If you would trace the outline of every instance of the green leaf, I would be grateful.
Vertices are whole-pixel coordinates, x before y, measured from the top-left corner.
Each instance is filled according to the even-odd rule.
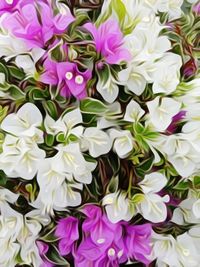
[[[195,187],[197,188],[200,187],[200,176],[195,176],[193,179],[194,188]]]
[[[188,181],[182,181],[180,182],[173,187],[173,189],[180,190],[188,190],[189,189],[189,185]]]
[[[9,66],[9,71],[11,76],[18,79],[18,80],[22,80],[26,77],[25,76],[24,72],[20,69],[14,66]]]
[[[111,6],[116,13],[119,19],[121,25],[123,25],[124,20],[127,12],[126,13],[126,9],[122,1],[120,0],[113,0],[111,4]]]
[[[49,134],[45,136],[45,142],[47,145],[47,146],[51,147],[53,145],[54,141],[54,136],[50,134]]]
[[[149,158],[141,163],[138,167],[137,165],[136,171],[138,171],[142,173],[143,175],[146,171],[147,173],[150,169],[151,170],[153,164],[154,158],[154,156],[150,157],[152,158]]]
[[[64,133],[60,133],[56,136],[56,140],[59,142],[64,143],[66,141],[65,134]]]
[[[43,102],[43,105],[45,109],[51,117],[55,120],[56,120],[58,116],[57,111],[57,110],[56,106],[54,102],[50,100],[45,101],[47,102]]]
[[[131,200],[132,200],[132,203],[137,204],[143,201],[144,197],[144,195],[139,193],[138,193],[134,195]]]
[[[53,229],[43,236],[39,238],[43,241],[49,243],[55,242],[59,240],[59,238],[57,236],[56,237],[54,233],[56,228],[54,227]]]
[[[107,110],[106,104],[105,106],[101,101],[90,98],[86,98],[80,102],[80,108],[83,113],[96,114],[102,114],[106,112]]]
[[[112,177],[107,187],[107,192],[109,193],[113,193],[117,192],[119,183],[119,178],[117,177]]]
[[[1,170],[0,171],[0,186],[5,186],[7,182],[7,177],[5,173]]]
[[[68,267],[68,266],[70,267],[69,263],[61,256],[60,255],[59,251],[57,249],[54,245],[51,245],[51,246],[46,254],[47,255],[44,255],[47,260],[52,263],[56,265],[57,266],[63,266]]]
[[[25,99],[25,93],[19,88],[17,86],[11,85],[9,89],[8,90],[11,97],[16,100],[23,99]]]

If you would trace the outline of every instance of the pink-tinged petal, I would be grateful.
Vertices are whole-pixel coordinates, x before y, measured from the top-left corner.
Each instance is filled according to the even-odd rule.
[[[55,85],[58,83],[58,77],[57,75],[56,64],[57,66],[56,62],[53,61],[47,58],[44,63],[44,71],[42,75],[40,76],[40,80],[44,83],[48,84]]]
[[[37,246],[39,251],[39,254],[42,256],[48,252],[49,246],[45,243],[41,241],[36,241]]]
[[[84,26],[85,29],[91,33],[94,39],[96,47],[97,52],[100,52],[101,51],[102,41],[104,40],[101,40],[99,34],[98,30],[94,24],[90,23],[86,23]]]
[[[68,87],[65,83],[66,82],[62,82],[59,86],[60,90],[60,95],[66,98],[69,98],[71,95],[70,91]]]
[[[75,21],[75,19],[70,13],[66,15],[59,15],[61,14],[56,15],[53,21],[54,23],[55,28],[54,32],[57,34],[64,32],[73,21]]]
[[[12,4],[8,4],[5,0],[1,0],[0,3],[0,14],[2,14],[6,12],[13,12],[13,9],[14,11],[17,4],[18,4],[19,0],[13,0]]]
[[[130,61],[131,57],[131,55],[128,50],[124,49],[119,49],[121,50],[118,50],[116,54],[111,54],[105,57],[107,62],[110,64],[118,64],[123,61]]]
[[[43,262],[39,267],[54,267],[56,266],[51,263],[45,260]]]
[[[61,254],[62,255],[66,255],[72,252],[72,248],[75,241],[79,239],[78,223],[78,219],[74,217],[70,216],[66,218],[60,220],[56,228],[55,235],[62,239],[59,242],[59,250]]]
[[[75,68],[76,64],[75,63],[67,62],[61,62],[56,64],[56,68],[59,80],[60,83],[61,81],[65,80],[65,76],[67,72],[71,72],[73,75],[75,71]]]
[[[135,259],[142,262],[146,264],[150,263],[148,256],[150,255],[151,251],[151,244],[150,246],[151,240],[152,228],[150,224],[143,224],[145,225],[129,226],[126,229],[126,234],[125,241],[129,257],[132,259]]]

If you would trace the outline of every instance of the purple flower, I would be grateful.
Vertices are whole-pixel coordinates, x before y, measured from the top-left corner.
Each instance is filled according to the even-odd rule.
[[[52,38],[54,34],[61,34],[66,30],[70,23],[74,21],[74,17],[70,14],[64,15],[59,14],[54,17],[53,11],[50,5],[44,2],[39,0],[36,5],[33,1],[28,1],[24,4],[19,5],[17,11],[11,14],[8,14],[2,22],[4,27],[12,32],[15,36],[23,39],[27,44],[29,48],[38,47],[44,47],[47,42]]]
[[[167,131],[167,132],[171,134],[175,132],[177,128],[177,124],[182,120],[184,119],[186,115],[186,111],[181,111],[173,117],[172,120],[171,124],[168,126]]]
[[[150,224],[146,224],[142,225],[130,225],[126,227],[126,231],[125,240],[126,246],[128,253],[129,258],[138,260],[139,261],[145,264],[149,264],[150,262],[148,258],[151,252],[151,248],[150,244],[151,238],[152,228]]]
[[[48,252],[49,246],[45,243],[41,241],[37,241],[36,243],[39,251],[39,254],[42,256]]]
[[[78,219],[74,217],[70,216],[66,218],[60,220],[56,228],[56,230],[55,235],[60,238],[59,245],[59,251],[61,255],[66,255],[72,252],[74,244],[75,241],[78,240],[79,236],[78,225]]]
[[[85,98],[87,94],[86,89],[86,85],[88,81],[91,77],[91,70],[87,70],[83,72],[80,71],[76,63],[66,62],[56,62],[51,60],[47,58],[44,63],[44,72],[41,76],[41,81],[48,84],[54,85],[58,85],[58,86],[60,90],[60,94],[65,97],[70,97],[68,96],[72,95],[79,99]]]
[[[0,3],[0,15],[6,12],[12,12],[13,10],[16,6],[19,1],[20,0],[1,0]]]
[[[193,11],[194,12],[198,15],[200,15],[200,3],[198,3],[194,5],[192,9]]]
[[[185,78],[188,78],[196,74],[198,68],[197,63],[196,63],[194,58],[191,58],[190,60],[186,62],[183,66],[183,73]]]
[[[123,46],[123,35],[119,28],[118,23],[114,20],[110,19],[100,25],[98,29],[94,24],[90,23],[85,24],[84,27],[86,29],[91,33],[94,39],[95,44],[97,52],[101,54],[107,63],[112,64],[117,64],[124,60],[124,61],[128,61],[130,58],[130,54],[127,49],[126,50]]]

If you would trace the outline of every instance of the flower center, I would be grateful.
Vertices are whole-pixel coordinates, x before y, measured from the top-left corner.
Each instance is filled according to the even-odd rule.
[[[78,74],[75,78],[75,83],[80,85],[81,84],[82,84],[84,80],[83,76],[79,75]]]
[[[105,239],[103,238],[99,239],[97,241],[98,244],[103,244],[105,241]]]
[[[73,76],[72,72],[67,72],[65,75],[65,76],[67,80],[71,80]]]
[[[123,250],[120,250],[117,255],[119,259],[123,254]]]
[[[115,250],[112,248],[111,247],[108,251],[108,256],[115,256]]]
[[[13,4],[13,0],[5,0],[6,3],[10,5]]]

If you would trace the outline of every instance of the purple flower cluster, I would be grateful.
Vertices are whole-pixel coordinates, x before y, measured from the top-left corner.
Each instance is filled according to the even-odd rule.
[[[127,262],[129,260],[137,260],[147,265],[150,262],[148,258],[151,252],[150,238],[152,229],[150,224],[136,225],[131,225],[124,221],[114,224],[109,221],[106,215],[101,208],[95,205],[86,205],[82,211],[86,217],[82,224],[82,239],[80,243],[79,229],[80,223],[77,218],[70,216],[60,220],[57,226],[55,234],[60,238],[59,243],[59,248],[60,254],[64,256],[72,253],[74,257],[76,267],[83,267],[87,266],[96,267],[106,266],[113,267],[119,266],[119,264]]]

